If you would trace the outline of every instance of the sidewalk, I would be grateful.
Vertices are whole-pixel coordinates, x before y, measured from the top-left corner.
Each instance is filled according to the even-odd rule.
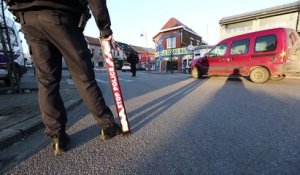
[[[39,109],[37,93],[37,83],[34,77],[32,69],[29,69],[27,73],[23,75],[21,81],[21,85],[22,93],[15,93],[12,91],[7,89],[3,82],[0,82],[0,150],[4,149],[18,141],[22,140],[23,138],[39,129],[43,128],[44,126],[42,123]],[[67,84],[70,79],[69,74],[67,70],[64,70],[61,82],[61,94],[65,104],[67,111],[71,110],[74,107],[82,102],[82,101],[76,89],[73,85]]]

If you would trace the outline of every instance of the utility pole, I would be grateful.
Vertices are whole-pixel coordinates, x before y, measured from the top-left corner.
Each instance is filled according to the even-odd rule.
[[[171,73],[173,73],[173,58],[174,52],[174,48],[173,47],[169,50],[171,51],[170,56],[170,63]]]
[[[148,46],[147,35],[145,32],[145,36],[143,33],[139,35],[142,37],[145,37],[146,48],[147,62],[148,71],[150,71],[151,67],[150,64],[149,51]]]

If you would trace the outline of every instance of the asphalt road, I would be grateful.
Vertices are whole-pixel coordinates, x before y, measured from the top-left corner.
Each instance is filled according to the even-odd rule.
[[[190,79],[186,74],[148,74],[144,72],[137,72],[137,77],[130,77],[130,73],[119,72],[120,80],[132,131],[132,135],[128,137],[119,136],[106,142],[100,142],[98,137],[99,131],[92,116],[88,112],[83,104],[73,112],[69,114],[69,118],[73,118],[67,131],[71,136],[70,150],[61,157],[54,157],[49,142],[42,138],[42,130],[32,137],[31,142],[32,147],[29,152],[28,146],[22,153],[31,152],[23,157],[29,157],[10,169],[5,174],[139,174],[270,174],[300,174],[300,168],[300,85],[300,79],[287,79],[280,81],[270,81],[265,84],[256,84],[240,78],[230,79],[222,77],[209,78],[201,80]],[[114,110],[110,88],[104,73],[97,73],[97,77],[108,105]]]

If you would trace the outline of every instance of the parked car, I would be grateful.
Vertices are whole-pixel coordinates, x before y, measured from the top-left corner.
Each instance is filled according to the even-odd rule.
[[[122,72],[129,71],[131,70],[131,66],[130,63],[123,63],[122,69],[121,67]]]
[[[119,60],[115,60],[115,66],[117,70],[121,70],[123,63],[123,61]]]
[[[23,50],[21,43],[21,40],[18,34],[19,29],[14,24],[11,20],[12,20],[5,15],[5,20],[9,21],[8,22],[6,28],[7,26],[8,31],[8,35],[6,35],[4,31],[2,38],[1,37],[0,56],[0,80],[3,80],[4,82],[7,86],[16,85],[20,80],[23,74],[27,72],[27,67],[25,66],[26,58],[24,57]]]
[[[273,28],[275,29],[264,30],[245,34],[228,38],[220,42],[214,47],[202,58],[196,59],[191,62],[191,75],[195,78],[200,78],[205,75],[210,76],[226,76],[235,75],[248,77],[252,82],[259,83],[263,83],[269,80],[283,80],[288,72],[300,72],[300,42],[298,34],[293,29],[283,28]]]

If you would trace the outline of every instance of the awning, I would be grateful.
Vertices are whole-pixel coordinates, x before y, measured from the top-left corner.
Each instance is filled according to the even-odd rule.
[[[114,57],[114,60],[121,61],[125,60],[124,59],[120,57]]]

